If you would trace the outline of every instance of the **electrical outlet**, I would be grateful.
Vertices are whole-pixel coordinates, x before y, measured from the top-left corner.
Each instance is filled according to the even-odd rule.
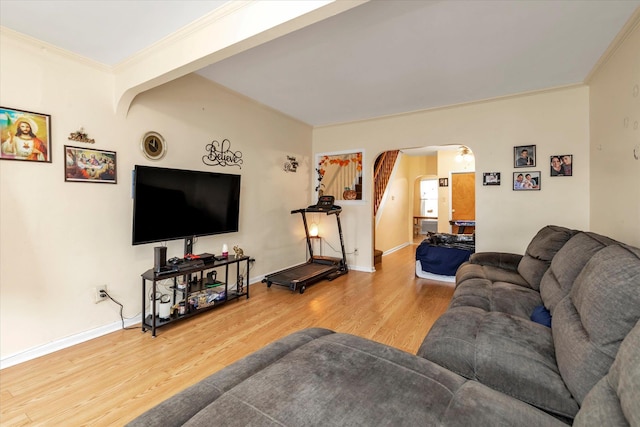
[[[355,256],[359,255],[359,251],[358,248],[355,248],[354,250],[354,254]]]
[[[108,300],[108,296],[107,298],[106,292],[108,292],[107,287],[106,285],[102,285],[100,286],[96,286],[94,289],[94,295],[95,299],[94,302],[97,303]]]

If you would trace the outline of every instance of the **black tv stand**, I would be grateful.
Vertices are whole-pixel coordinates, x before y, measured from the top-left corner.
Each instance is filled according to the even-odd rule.
[[[255,260],[248,256],[237,257],[231,254],[222,261],[207,257],[205,261],[201,259],[185,260],[176,265],[167,265],[172,270],[157,272],[152,268],[142,274],[142,319],[141,326],[143,333],[150,329],[154,338],[157,328],[209,311],[244,296],[249,299],[249,285],[250,263]],[[168,318],[164,319],[160,318],[156,308],[156,301],[151,299],[151,309],[149,314],[146,307],[151,296],[158,296],[158,282],[168,280],[172,280],[172,285],[168,286],[171,306],[178,309],[173,310]],[[229,266],[236,265],[235,287],[230,283]],[[242,262],[246,262],[245,272],[241,272],[241,266]],[[224,272],[224,282],[216,279]],[[182,277],[182,282],[179,287],[178,278]]]

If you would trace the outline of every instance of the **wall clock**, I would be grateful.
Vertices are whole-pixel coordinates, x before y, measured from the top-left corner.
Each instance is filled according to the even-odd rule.
[[[150,131],[146,133],[143,137],[141,143],[141,148],[143,153],[148,159],[153,160],[158,160],[162,158],[165,154],[167,149],[167,145],[163,137],[159,133]]]

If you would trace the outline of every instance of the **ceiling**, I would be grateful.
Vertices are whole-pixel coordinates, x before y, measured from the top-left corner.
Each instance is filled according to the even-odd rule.
[[[313,126],[333,124],[446,106],[583,83],[615,37],[640,5],[640,0],[473,1],[379,0],[372,1],[205,67],[198,74]],[[227,1],[186,1],[18,0],[0,0],[0,25],[112,67],[225,4]]]

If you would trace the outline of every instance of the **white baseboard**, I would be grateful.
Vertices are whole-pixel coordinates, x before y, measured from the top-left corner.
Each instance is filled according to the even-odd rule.
[[[382,255],[384,256],[390,254],[403,248],[407,246],[409,246],[410,243],[406,242],[402,244],[388,250],[384,251]]]
[[[0,370],[64,349],[116,331],[122,329],[122,321],[118,320],[109,324],[105,325],[67,337],[39,346],[20,352],[5,357],[0,360]],[[128,327],[141,323],[141,313],[136,316],[124,321],[124,327]],[[250,280],[250,286],[261,281],[264,275]]]
[[[371,267],[358,266],[348,265],[349,270],[365,272],[370,273],[372,273],[376,271],[375,268]]]
[[[118,330],[122,328],[122,321],[117,321],[112,323],[67,337],[21,352],[5,357],[0,360],[0,370],[46,355],[87,341],[107,334]],[[127,327],[141,323],[141,315],[135,317],[127,320],[125,319],[124,325]]]

